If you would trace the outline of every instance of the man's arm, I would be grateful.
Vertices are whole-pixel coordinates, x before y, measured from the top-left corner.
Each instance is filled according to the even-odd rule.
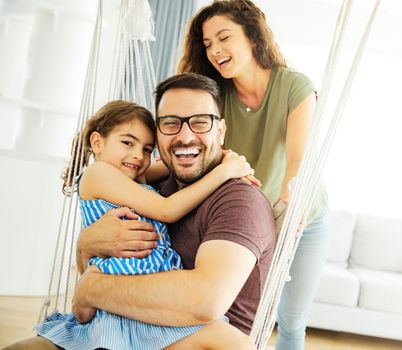
[[[208,322],[222,316],[231,306],[250,274],[256,262],[256,257],[250,250],[236,243],[222,240],[211,240],[202,244],[199,248],[193,270],[180,270],[148,275],[133,276],[115,275],[108,275],[91,271],[85,274],[77,286],[73,302],[73,311],[80,322],[88,322],[92,316],[91,310],[98,308],[133,319],[154,324],[181,326]]]

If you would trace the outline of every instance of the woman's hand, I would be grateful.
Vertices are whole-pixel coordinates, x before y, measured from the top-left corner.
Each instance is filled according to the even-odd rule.
[[[280,198],[274,204],[272,209],[276,227],[276,234],[277,238],[281,229],[286,212],[288,203],[287,200],[284,200]]]
[[[282,226],[288,205],[288,199],[280,198],[275,202],[275,203],[273,207],[273,213],[276,226],[276,232],[277,236],[278,236]],[[296,231],[296,237],[300,236],[302,233],[306,222],[305,219],[305,213],[303,213],[300,221]]]

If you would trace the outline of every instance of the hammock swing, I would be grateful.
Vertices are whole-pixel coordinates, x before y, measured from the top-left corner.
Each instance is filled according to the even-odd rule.
[[[340,49],[345,33],[346,25],[351,11],[353,0],[343,0],[326,65],[320,92],[304,154],[277,241],[270,269],[250,335],[259,349],[265,349],[275,324],[275,318],[282,289],[289,278],[289,272],[303,229],[300,224],[303,217],[307,217],[335,134],[376,14],[381,0],[376,0],[344,84],[334,112],[325,129],[324,124],[324,109],[339,56]],[[120,10],[111,79],[109,89],[109,100],[122,99],[132,101],[153,108],[152,94],[156,81],[150,50],[149,41],[154,40],[151,11],[147,0],[121,0]],[[69,293],[74,290],[78,277],[78,272],[73,278],[71,271],[76,234],[80,229],[78,212],[78,197],[74,190],[64,197],[47,298],[44,302],[39,317],[39,322],[43,322],[47,316],[49,308],[52,304],[52,313],[57,311],[66,312]],[[99,0],[98,9],[80,111],[76,130],[77,134],[81,131],[86,121],[95,111],[96,82],[102,27],[103,8],[101,0]],[[72,155],[69,164],[68,181],[76,170],[83,171],[83,164],[73,160],[77,156],[82,160],[82,156]],[[73,141],[83,151],[81,138],[77,138]],[[74,189],[76,179],[72,179],[72,189]]]

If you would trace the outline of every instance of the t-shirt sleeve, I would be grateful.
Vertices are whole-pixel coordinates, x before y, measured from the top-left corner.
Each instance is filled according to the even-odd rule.
[[[289,107],[289,113],[293,111],[311,92],[317,93],[316,89],[313,83],[308,77],[303,74],[293,71],[289,77],[291,79],[291,83],[289,93],[288,105]]]
[[[202,242],[213,240],[225,240],[237,243],[245,247],[254,253],[258,261],[264,251],[275,245],[275,227],[271,207],[261,191],[240,181],[237,181],[224,188],[215,199],[203,215],[207,223],[207,230],[203,238]]]

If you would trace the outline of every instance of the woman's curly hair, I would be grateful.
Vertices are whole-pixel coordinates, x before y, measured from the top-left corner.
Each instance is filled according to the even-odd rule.
[[[263,69],[288,66],[285,59],[274,39],[273,33],[267,24],[264,13],[250,0],[218,0],[201,9],[190,21],[186,37],[184,43],[183,53],[178,66],[178,73],[194,72],[200,74],[205,75],[217,81],[223,90],[229,85],[230,80],[223,78],[208,60],[205,47],[203,41],[203,36],[202,27],[205,21],[217,15],[224,16],[236,23],[242,26],[244,33],[253,45],[252,53],[260,67]]]

